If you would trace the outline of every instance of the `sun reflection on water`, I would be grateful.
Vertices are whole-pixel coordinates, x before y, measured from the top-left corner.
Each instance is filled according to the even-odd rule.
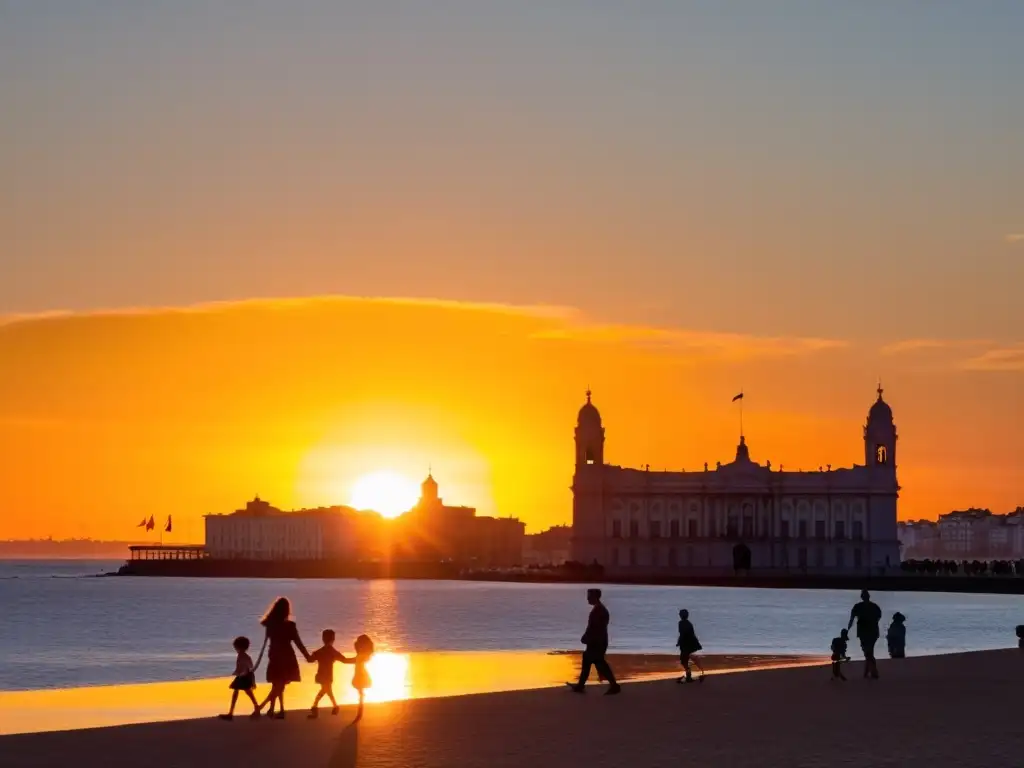
[[[366,692],[366,700],[371,702],[378,701],[389,701],[407,698],[411,697],[410,658],[408,654],[399,654],[388,652],[379,652],[374,655],[367,666],[373,686]]]
[[[61,730],[209,717],[226,710],[230,697],[227,678],[207,680],[0,693],[0,734]],[[580,654],[529,652],[440,652],[402,653],[382,649],[367,664],[372,684],[365,697],[368,703],[432,697],[519,690],[561,685],[579,674]],[[678,675],[678,658],[671,655],[612,655],[609,660],[622,680]],[[718,671],[824,663],[824,658],[804,657],[728,656],[703,657],[706,668]],[[288,686],[286,700],[288,710],[301,710],[309,706],[319,688],[313,679],[314,667],[302,668],[303,681]],[[351,684],[354,665],[338,664],[335,668],[334,694],[342,705],[354,705],[359,699]],[[270,687],[260,679],[256,695],[262,699]],[[246,717],[251,708],[242,699],[237,713]]]

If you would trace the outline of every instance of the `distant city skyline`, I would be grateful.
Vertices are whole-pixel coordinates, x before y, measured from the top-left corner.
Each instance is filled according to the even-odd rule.
[[[140,512],[176,516],[172,541],[200,538],[202,514],[230,509],[257,491],[285,507],[349,503],[359,480],[384,471],[416,485],[432,464],[454,502],[524,519],[530,532],[570,520],[573,420],[588,385],[609,417],[610,462],[677,469],[730,458],[738,435],[729,399],[743,388],[747,437],[755,458],[802,469],[858,461],[857,432],[879,376],[900,421],[901,517],[930,517],[968,505],[1011,510],[1024,501],[1024,325],[1019,296],[1024,279],[1024,45],[1024,5],[1016,1],[907,3],[711,0],[635,5],[445,0],[429,4],[203,1],[135,5],[99,0],[88,5],[21,3],[0,8],[0,414],[0,536],[129,536]]]

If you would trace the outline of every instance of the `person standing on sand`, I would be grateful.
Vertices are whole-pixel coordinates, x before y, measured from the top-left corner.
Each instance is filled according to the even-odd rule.
[[[852,608],[847,630],[857,622],[857,634],[865,659],[864,678],[878,679],[879,675],[874,650],[880,635],[879,625],[882,618],[882,612],[878,605],[872,602],[868,590],[862,590],[861,595],[861,601]]]
[[[299,637],[296,625],[292,619],[290,601],[284,597],[280,597],[272,605],[261,622],[266,631],[265,643],[268,647],[267,682],[272,686],[268,696],[260,705],[260,709],[269,704],[268,716],[275,719],[285,719],[284,695],[285,688],[289,683],[301,681],[301,677],[298,662],[292,644],[296,646],[308,662],[313,660]],[[275,704],[279,706],[275,715]]]
[[[906,618],[901,612],[895,612],[893,616],[892,621],[887,631],[887,643],[889,654],[891,658],[905,658],[906,630],[905,622]]]
[[[700,682],[704,677],[704,671],[698,661],[690,659],[691,655],[703,649],[696,635],[692,622],[690,622],[688,609],[681,609],[679,613],[677,648],[679,648],[680,662],[685,674],[676,681],[680,683],[689,683],[693,681],[692,672],[690,666],[691,660],[697,666],[701,673]]]
[[[610,621],[610,614],[601,601],[601,589],[592,588],[587,590],[587,601],[592,607],[586,629],[581,639],[585,647],[581,661],[581,673],[577,683],[566,683],[574,693],[583,693],[592,666],[596,668],[599,675],[608,681],[609,687],[605,695],[615,695],[620,693],[621,689],[615,678],[614,674],[605,657],[609,643],[608,634],[608,625]]]

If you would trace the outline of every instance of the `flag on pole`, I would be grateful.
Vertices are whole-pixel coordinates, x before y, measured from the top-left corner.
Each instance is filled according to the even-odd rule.
[[[142,521],[135,527],[141,527],[145,528],[147,525],[147,519],[143,517]]]
[[[146,524],[146,530],[149,531],[155,529],[155,523],[154,518],[152,514]]]
[[[732,402],[735,402],[744,398],[744,395],[741,391],[740,393],[736,395],[732,398]]]
[[[172,530],[172,519],[170,514],[168,518],[165,528],[164,527],[165,532],[171,532]]]

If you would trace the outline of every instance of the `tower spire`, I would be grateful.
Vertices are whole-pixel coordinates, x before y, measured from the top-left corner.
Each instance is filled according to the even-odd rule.
[[[877,390],[878,399],[881,400],[883,393],[882,381],[879,375],[877,382]]]
[[[592,393],[589,384],[588,385],[585,393],[586,397],[586,401],[589,405],[591,402],[591,397]]]

